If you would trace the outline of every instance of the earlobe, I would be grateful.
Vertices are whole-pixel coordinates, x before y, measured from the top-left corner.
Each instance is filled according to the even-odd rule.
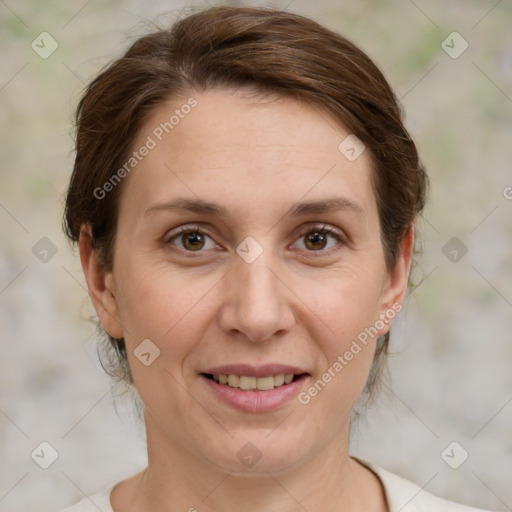
[[[124,337],[123,330],[120,321],[118,307],[115,292],[113,273],[106,270],[102,264],[93,245],[92,231],[89,225],[84,225],[81,230],[79,240],[79,249],[82,268],[85,276],[90,297],[102,325],[109,335],[116,338],[120,338]]]

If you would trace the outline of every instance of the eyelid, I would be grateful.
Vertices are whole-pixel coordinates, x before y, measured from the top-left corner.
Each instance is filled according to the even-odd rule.
[[[180,235],[187,232],[199,232],[207,234],[204,229],[200,225],[196,224],[189,225],[184,225],[168,231],[164,234],[163,239],[163,243],[168,243],[172,240],[176,238]]]
[[[201,250],[197,251],[185,251],[175,246],[172,242],[173,240],[177,239],[182,235],[186,233],[191,233],[198,232],[208,237],[218,245],[215,241],[213,237],[208,232],[208,230],[202,227],[198,224],[193,224],[187,225],[180,226],[176,228],[165,233],[162,239],[162,243],[165,245],[171,245],[177,251],[181,253],[186,253],[187,256],[196,257],[205,251]]]

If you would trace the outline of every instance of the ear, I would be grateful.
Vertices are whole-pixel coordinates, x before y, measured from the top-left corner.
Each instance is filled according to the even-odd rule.
[[[120,321],[115,292],[114,281],[112,272],[107,272],[99,260],[98,255],[93,246],[93,242],[92,231],[89,225],[84,225],[81,230],[79,240],[79,245],[80,259],[87,284],[90,297],[101,323],[103,327],[109,335],[115,338],[123,338],[123,330]]]
[[[412,222],[402,240],[400,253],[395,264],[394,268],[390,270],[383,286],[381,318],[387,324],[380,335],[382,335],[389,331],[392,318],[401,310],[407,291],[414,249],[415,237],[415,226]],[[389,325],[385,321],[389,319]]]

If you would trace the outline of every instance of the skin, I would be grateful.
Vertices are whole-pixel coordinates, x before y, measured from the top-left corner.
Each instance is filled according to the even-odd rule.
[[[405,297],[414,237],[412,226],[403,240],[400,256],[393,270],[386,269],[375,196],[370,182],[371,162],[367,151],[351,162],[337,148],[349,131],[320,110],[290,99],[248,96],[243,89],[237,92],[218,90],[193,93],[199,104],[133,170],[123,183],[112,272],[105,272],[91,246],[90,228],[84,225],[80,239],[80,255],[90,294],[103,327],[114,337],[124,337],[135,385],[144,403],[149,468],[117,485],[110,498],[115,512],[192,510],[209,511],[295,511],[300,509],[349,512],[359,510],[386,511],[386,499],[378,477],[348,454],[350,414],[365,385],[374,355],[376,336],[306,406],[294,398],[276,410],[264,413],[242,412],[218,400],[197,373],[222,364],[248,363],[256,366],[267,363],[293,364],[311,373],[301,390],[307,390],[348,348],[357,335]],[[208,214],[160,210],[144,215],[150,207],[182,196],[216,202],[227,209],[227,217],[220,219]],[[335,197],[344,197],[359,208],[293,217],[284,213],[299,202]],[[183,103],[176,100],[156,108],[141,130],[133,148],[139,148],[155,128]],[[133,354],[143,339],[149,339],[161,350],[159,358],[146,367]],[[261,245],[263,252],[253,263],[246,263],[235,249],[249,235]],[[249,441],[263,456],[252,468],[244,466],[236,454]],[[186,236],[171,239],[178,226],[201,227],[204,243],[188,244]],[[308,242],[319,223],[333,228],[343,237],[341,242],[329,235],[325,242]],[[310,227],[313,233],[301,235],[301,230]],[[379,331],[379,337],[389,329],[389,324]]]

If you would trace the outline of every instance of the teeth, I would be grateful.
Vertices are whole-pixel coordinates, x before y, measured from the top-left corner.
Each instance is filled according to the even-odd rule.
[[[239,376],[235,375],[229,375],[228,377],[228,381],[227,383],[230,387],[237,388],[239,387],[239,383],[240,379]]]
[[[217,382],[231,387],[249,391],[253,390],[268,391],[280,386],[291,383],[294,377],[294,374],[279,374],[272,376],[258,377],[232,375],[220,375],[213,375],[213,379]]]
[[[274,381],[274,377],[272,376],[267,376],[269,377],[255,378],[254,377],[255,383],[255,388],[262,391],[266,391],[274,389],[275,386]]]
[[[285,378],[284,374],[279,374],[273,377],[274,381],[274,387],[278,387],[284,384],[285,382]],[[293,374],[292,377],[293,379]]]
[[[256,389],[257,385],[257,381],[256,377],[240,376],[239,379],[239,385],[240,389],[245,390],[252,390]],[[229,381],[228,379],[228,383],[229,385]]]

